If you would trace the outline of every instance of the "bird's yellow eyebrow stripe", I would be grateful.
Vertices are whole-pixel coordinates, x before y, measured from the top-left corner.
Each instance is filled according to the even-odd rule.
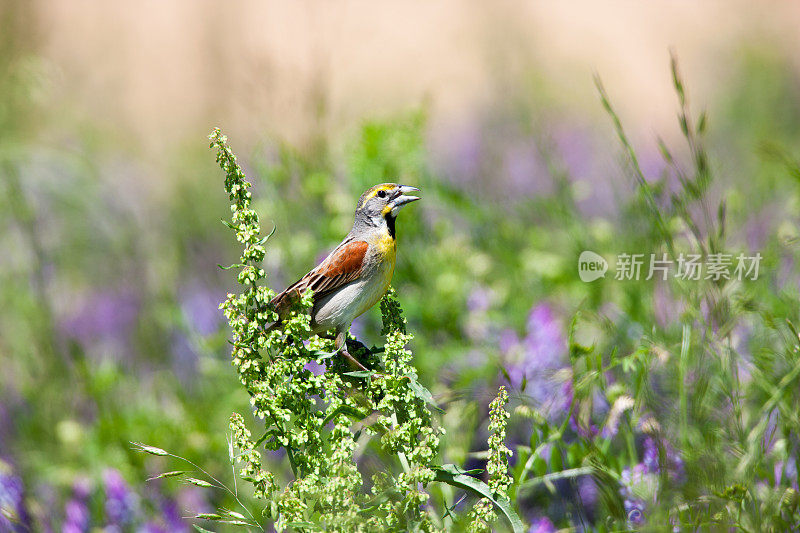
[[[360,208],[363,208],[367,201],[374,197],[378,192],[382,190],[386,191],[390,190],[394,188],[394,184],[385,184],[374,187],[374,189],[367,194],[361,204]]]

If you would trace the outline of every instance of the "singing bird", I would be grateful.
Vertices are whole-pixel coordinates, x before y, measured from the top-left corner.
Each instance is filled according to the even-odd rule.
[[[311,326],[314,334],[323,334],[331,331],[335,332],[336,351],[340,352],[356,366],[364,368],[347,350],[346,339],[352,321],[369,309],[381,299],[390,285],[396,261],[396,244],[395,225],[397,214],[403,206],[420,199],[409,193],[418,192],[419,188],[391,183],[384,183],[372,187],[363,193],[357,203],[353,227],[341,243],[316,267],[271,300],[270,304],[278,314],[279,320],[268,329],[277,329],[299,296],[309,288],[313,290],[313,306],[311,312]]]

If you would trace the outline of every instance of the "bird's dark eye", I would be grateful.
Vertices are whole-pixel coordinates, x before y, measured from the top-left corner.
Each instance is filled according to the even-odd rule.
[[[381,190],[376,194],[381,198],[382,198],[386,197],[386,193],[387,194],[385,190]]]

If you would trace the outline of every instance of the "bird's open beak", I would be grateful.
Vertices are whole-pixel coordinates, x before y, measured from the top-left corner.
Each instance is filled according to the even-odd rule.
[[[394,197],[391,202],[393,204],[392,213],[395,214],[399,208],[414,201],[420,200],[420,197],[409,194],[409,193],[421,191],[418,188],[410,186],[401,185],[396,189]]]

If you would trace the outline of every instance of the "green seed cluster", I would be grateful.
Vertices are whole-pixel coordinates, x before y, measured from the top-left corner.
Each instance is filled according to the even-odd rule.
[[[498,391],[498,396],[490,403],[490,422],[489,426],[490,436],[488,440],[488,461],[487,465],[488,479],[488,485],[495,498],[508,498],[507,491],[513,480],[508,473],[508,459],[513,453],[505,444],[507,422],[511,415],[504,408],[508,401],[508,394],[505,387],[501,386]],[[491,532],[490,524],[497,518],[492,504],[488,498],[482,498],[472,509],[471,513],[470,531],[479,532]]]
[[[230,427],[242,477],[254,485],[256,497],[266,500],[263,516],[274,521],[276,529],[307,531],[361,531],[417,529],[435,531],[434,521],[425,508],[430,497],[423,487],[435,478],[430,465],[438,454],[440,429],[435,426],[406,346],[411,339],[396,295],[392,289],[381,303],[385,349],[381,362],[386,371],[358,377],[350,376],[338,355],[331,356],[332,341],[311,336],[309,310],[312,305],[312,292],[304,293],[279,328],[270,331],[269,326],[279,318],[268,304],[275,293],[263,284],[265,273],[259,266],[267,238],[260,238],[259,216],[251,209],[250,186],[223,134],[216,128],[210,137],[212,147],[217,149],[217,160],[226,175],[225,188],[231,200],[232,217],[229,224],[244,247],[237,281],[244,286],[240,294],[229,294],[221,306],[232,329],[232,363],[251,399],[254,414],[265,422],[265,432],[254,442],[240,415],[232,415]],[[400,473],[383,472],[374,476],[371,493],[366,492],[354,458],[359,442],[378,437],[381,451],[399,460]],[[263,471],[258,446],[270,450],[285,449],[295,478],[283,489],[276,484],[273,474]],[[306,368],[311,361],[328,366],[327,371],[317,376]]]

